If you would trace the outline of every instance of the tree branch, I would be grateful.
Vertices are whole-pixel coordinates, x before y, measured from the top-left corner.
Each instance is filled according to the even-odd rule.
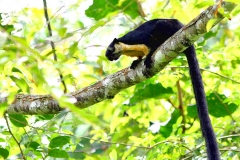
[[[190,45],[205,33],[207,32],[206,27],[209,20],[215,18],[216,20],[215,26],[219,22],[224,18],[218,11],[219,5],[215,5],[210,7],[203,12],[197,17],[171,37],[163,44],[159,47],[152,57],[153,61],[154,61],[152,69],[146,69],[143,62],[134,69],[126,68],[113,74],[108,76],[92,85],[84,88],[80,90],[66,94],[65,95],[73,101],[74,105],[81,109],[85,108],[102,101],[108,99],[113,98],[116,94],[122,90],[132,86],[145,80],[148,78],[153,76],[163,69],[168,63],[176,57]],[[49,95],[28,95],[18,94],[13,103],[8,107],[7,111],[8,113],[23,114],[45,114],[58,113],[61,109],[58,103],[54,98]],[[221,5],[227,14],[234,9],[236,5],[232,3],[224,2]],[[7,98],[0,94],[0,103],[7,102]],[[147,74],[149,76],[143,76]]]

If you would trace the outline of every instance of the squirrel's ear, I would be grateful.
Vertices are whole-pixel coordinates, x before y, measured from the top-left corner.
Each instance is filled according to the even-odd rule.
[[[116,43],[118,43],[119,42],[117,38],[114,38],[113,42]]]

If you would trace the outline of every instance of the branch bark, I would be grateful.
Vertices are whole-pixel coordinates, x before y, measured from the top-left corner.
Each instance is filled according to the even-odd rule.
[[[142,62],[135,70],[131,70],[130,68],[126,68],[113,74],[108,76],[92,85],[77,91],[63,95],[73,100],[75,106],[81,109],[88,107],[104,100],[113,98],[116,94],[122,90],[132,86],[145,80],[153,76],[163,69],[168,63],[176,57],[190,45],[205,33],[207,32],[206,28],[207,24],[211,19],[215,18],[216,20],[215,25],[225,17],[218,12],[219,6],[218,4],[208,8],[197,17],[171,37],[163,44],[159,47],[152,57],[154,63],[152,69],[146,69]],[[53,114],[57,113],[62,110],[58,103],[52,96],[48,95],[29,95],[17,94],[12,104],[9,105],[7,112],[13,114]],[[225,2],[223,2],[221,6],[227,14],[235,8],[236,4]],[[7,97],[0,93],[0,103],[7,103]],[[143,76],[147,74],[149,76]]]

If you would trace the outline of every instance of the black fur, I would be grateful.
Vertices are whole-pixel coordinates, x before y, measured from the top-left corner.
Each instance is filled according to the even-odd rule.
[[[150,68],[152,62],[151,57],[154,52],[159,46],[180,29],[184,26],[178,20],[174,19],[155,19],[144,23],[134,30],[128,33],[122,37],[114,40],[109,46],[108,50],[106,52],[106,57],[110,60],[114,60],[118,59],[121,55],[121,53],[114,53],[114,44],[120,42],[130,45],[133,44],[144,44],[149,47],[150,51],[145,60],[144,63],[147,68]],[[194,46],[192,45],[184,51],[187,58],[190,70],[190,74],[194,91],[198,112],[202,133],[204,137],[206,142],[207,154],[209,160],[220,160],[219,150],[213,128],[212,127],[211,122],[208,111],[206,98],[204,88],[200,71],[196,55]],[[131,68],[135,68],[138,63],[134,62],[133,63]]]
[[[209,115],[208,110],[206,98],[201,74],[199,67],[198,60],[197,60],[194,46],[191,46],[184,51],[187,58],[188,63],[189,67],[189,70],[191,78],[195,96],[200,122],[201,127],[203,136],[204,136],[206,144],[208,157],[209,160],[220,160],[219,150],[218,147],[216,138],[214,132]]]
[[[115,49],[114,45],[119,42],[118,41],[116,38],[115,38],[108,47],[106,51],[106,54],[105,54],[107,58],[111,61],[116,60],[121,56],[121,53],[116,54],[112,53],[116,50]]]

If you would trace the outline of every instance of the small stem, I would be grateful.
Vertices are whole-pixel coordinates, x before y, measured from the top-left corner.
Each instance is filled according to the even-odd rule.
[[[186,130],[186,125],[185,127],[186,121],[184,113],[184,110],[182,96],[182,92],[180,82],[180,80],[178,80],[176,84],[177,86],[178,93],[179,107],[178,107],[180,111],[180,113],[182,117],[182,133],[184,134]]]
[[[44,8],[44,13],[48,29],[49,34],[50,38],[52,36],[52,32],[51,25],[50,23],[47,8],[48,10],[47,5],[47,4],[46,0],[43,0]],[[57,61],[57,56],[54,42],[52,41],[50,41],[50,44],[52,49],[54,60]],[[65,82],[63,79],[63,76],[59,69],[56,70],[58,70],[61,82],[64,88],[64,93],[67,93],[67,90]]]
[[[240,82],[237,81],[228,77],[215,72],[202,68],[200,68],[200,70],[209,72],[210,73],[214,74],[220,77],[231,81],[235,83],[240,84]],[[178,68],[186,68],[186,69],[190,67],[184,66],[171,66],[169,67],[165,67],[168,68],[173,68],[171,69]]]
[[[10,128],[10,127],[7,116],[7,112],[4,113],[4,118],[6,122],[8,129],[9,132],[12,136],[14,140],[17,144],[20,150],[22,157],[22,159],[26,160],[25,156],[24,155],[23,151],[20,144],[12,132]]]

